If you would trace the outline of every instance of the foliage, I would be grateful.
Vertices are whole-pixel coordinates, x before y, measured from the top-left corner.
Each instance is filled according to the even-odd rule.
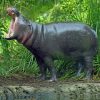
[[[100,6],[100,1],[98,0],[21,0],[1,0],[0,13],[0,55],[0,75],[9,75],[15,73],[20,73],[20,72],[32,74],[34,73],[36,76],[38,73],[38,68],[34,58],[32,56],[26,49],[15,41],[7,41],[2,38],[8,30],[9,20],[10,22],[9,17],[7,17],[5,9],[9,6],[13,6],[20,10],[21,13],[30,20],[42,23],[57,22],[65,21],[67,22],[71,21],[78,22],[76,21],[81,22],[89,24],[98,34],[99,39],[98,40],[99,42],[100,38]],[[65,63],[64,61],[55,61],[55,63],[58,67],[57,66],[58,73],[65,75],[66,77],[70,77],[72,75],[73,71],[72,66],[72,61],[71,63],[69,59],[68,62]],[[95,57],[94,62],[94,66],[96,70],[96,75],[98,76],[100,73],[100,52],[98,49],[98,55]],[[65,67],[65,66],[69,66],[70,67]],[[98,42],[99,44],[100,45],[100,43]],[[70,74],[69,72],[70,69]],[[100,46],[98,47],[100,48]],[[65,71],[66,69],[66,73]]]

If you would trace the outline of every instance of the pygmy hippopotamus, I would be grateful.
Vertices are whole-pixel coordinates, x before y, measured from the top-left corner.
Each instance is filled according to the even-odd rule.
[[[12,18],[8,34],[7,33],[6,39],[9,40],[15,39],[20,43],[22,44],[35,56],[37,63],[39,66],[41,74],[41,79],[43,79],[43,81],[46,77],[46,73],[47,69],[49,70],[51,74],[51,78],[50,81],[55,81],[57,80],[56,71],[54,65],[54,60],[60,58],[62,59],[63,57],[65,60],[68,55],[70,57],[80,64],[82,64],[86,70],[86,77],[87,79],[91,79],[93,75],[92,73],[93,71],[93,63],[92,65],[93,58],[96,54],[97,46],[97,37],[96,32],[87,25],[86,25],[82,23],[73,23],[61,22],[57,23],[41,24],[30,21],[23,17],[19,11],[16,8],[10,7],[6,9],[8,14]]]

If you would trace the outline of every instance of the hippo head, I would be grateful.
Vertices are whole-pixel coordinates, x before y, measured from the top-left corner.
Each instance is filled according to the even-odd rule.
[[[9,29],[9,30],[5,38],[5,39],[9,40],[21,38],[23,35],[24,33],[24,35],[30,32],[30,29],[29,24],[30,24],[28,20],[23,17],[16,8],[10,7],[8,9],[7,7],[7,12],[8,16],[10,16],[12,20],[11,19],[11,23]]]
[[[16,38],[15,29],[15,21],[18,16],[19,18],[20,13],[18,12],[16,8],[10,7],[8,9],[7,7],[7,12],[8,16],[10,16],[12,20],[11,19],[11,23],[9,29],[9,30],[5,38],[5,39],[10,40],[15,39]]]

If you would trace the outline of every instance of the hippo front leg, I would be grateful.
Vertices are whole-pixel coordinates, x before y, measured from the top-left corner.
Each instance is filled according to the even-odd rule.
[[[44,61],[47,66],[49,71],[50,71],[51,75],[51,79],[49,80],[50,82],[55,81],[57,81],[56,72],[56,68],[55,70],[54,64],[52,58],[48,57],[46,57],[45,56]]]
[[[42,59],[38,58],[36,58],[37,63],[39,67],[41,75],[40,78],[41,80],[45,80],[46,78],[46,74],[47,68],[45,64]]]

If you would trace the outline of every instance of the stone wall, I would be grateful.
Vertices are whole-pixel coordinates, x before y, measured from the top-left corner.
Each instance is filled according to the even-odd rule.
[[[100,83],[75,83],[73,84],[64,84],[58,85],[54,87],[38,87],[22,86],[6,86],[0,87],[0,100],[100,100]]]

